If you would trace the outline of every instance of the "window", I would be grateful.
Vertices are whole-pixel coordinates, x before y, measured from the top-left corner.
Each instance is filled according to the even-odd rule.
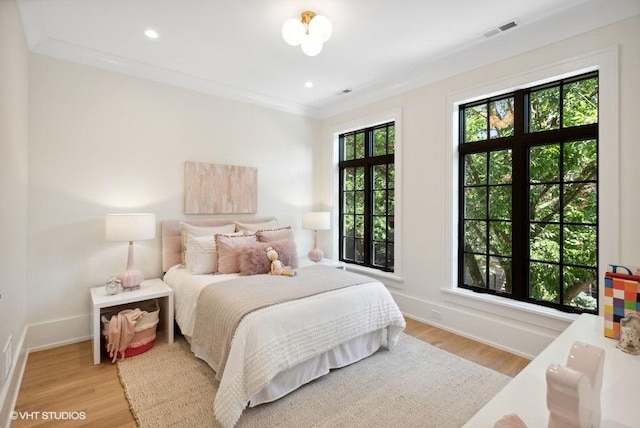
[[[460,154],[459,181],[458,286],[568,311],[597,313],[598,309],[598,89],[598,74],[595,72],[462,105],[459,109],[459,150]]]
[[[339,206],[340,230],[339,250],[340,260],[350,263],[374,268],[390,272],[394,271],[394,190],[395,174],[394,161],[395,127],[394,121],[339,135],[339,184],[340,202]]]

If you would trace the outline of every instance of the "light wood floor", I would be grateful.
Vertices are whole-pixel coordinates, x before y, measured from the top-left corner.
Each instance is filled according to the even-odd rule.
[[[18,420],[12,423],[11,427],[78,427],[82,426],[101,427],[135,427],[136,423],[131,413],[117,374],[116,365],[104,360],[101,365],[93,365],[92,346],[90,340],[53,349],[33,353],[29,355],[15,411],[20,412]],[[406,333],[442,349],[510,376],[516,375],[528,364],[528,360],[483,344],[461,337],[437,328],[408,319]],[[64,421],[51,418],[65,415],[55,412],[84,412],[85,420]],[[25,416],[29,415],[32,419],[21,419],[20,415]],[[48,420],[44,419],[43,412],[47,412]]]

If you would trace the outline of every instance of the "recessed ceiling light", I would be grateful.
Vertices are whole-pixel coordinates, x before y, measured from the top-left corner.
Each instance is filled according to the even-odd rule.
[[[159,35],[155,30],[151,29],[147,29],[144,33],[148,38],[152,39],[156,39],[160,36]]]
[[[307,88],[312,88],[314,86],[313,82],[309,81],[305,82],[304,86]]]

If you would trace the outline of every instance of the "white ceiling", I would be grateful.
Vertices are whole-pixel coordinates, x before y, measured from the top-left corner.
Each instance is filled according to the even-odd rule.
[[[325,117],[458,73],[623,19],[640,13],[640,0],[321,0],[18,0],[30,49],[38,53],[159,81],[208,93],[318,118]],[[304,10],[312,10],[329,18],[333,25],[333,34],[318,57],[306,57],[298,47],[287,46],[281,36],[281,26],[286,19],[298,16]],[[512,20],[519,22],[517,27],[487,39],[483,34]],[[151,41],[143,33],[146,28],[154,28],[161,37]],[[315,84],[310,89],[303,86],[307,80]],[[341,92],[346,89],[353,90],[348,95]]]

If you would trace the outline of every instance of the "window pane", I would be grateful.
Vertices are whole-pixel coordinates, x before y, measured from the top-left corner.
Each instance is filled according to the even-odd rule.
[[[563,159],[564,165],[564,179],[567,181],[578,181],[595,180],[597,176],[597,145],[595,140],[589,140],[566,143],[563,145],[564,155]]]
[[[354,214],[355,212],[355,193],[353,192],[344,192],[343,209],[345,214]]]
[[[355,189],[355,169],[353,168],[347,168],[344,170],[343,177],[343,187],[345,191],[350,191]]]
[[[510,136],[512,136],[514,132],[514,97],[504,99],[495,101],[489,104],[490,118],[489,116],[490,132],[490,138],[500,138]]]
[[[563,273],[564,299],[564,303],[577,308],[591,310],[595,311],[597,307],[597,277],[595,269],[589,269],[574,267],[565,267]]]
[[[355,158],[357,159],[361,159],[365,157],[365,134],[364,132],[360,132],[355,135]]]
[[[386,241],[387,237],[387,231],[386,216],[373,216],[373,239],[376,241]]]
[[[373,156],[379,156],[387,154],[387,133],[386,128],[381,128],[373,130]]]
[[[491,186],[489,189],[489,218],[493,220],[510,220],[512,213],[512,190],[511,186]]]
[[[388,262],[387,269],[393,270],[394,268],[394,248],[393,243],[388,243],[387,246],[387,258]]]
[[[567,84],[564,86],[563,109],[563,127],[576,126],[590,124],[598,122],[598,78],[592,78]]]
[[[489,273],[488,288],[501,293],[511,291],[507,289],[507,278],[510,274],[511,268],[510,269],[511,260],[507,258],[491,257],[489,267]]]
[[[364,167],[357,167],[359,168],[355,168],[355,190],[364,190],[365,188],[365,171]]]
[[[490,153],[489,176],[489,184],[509,184],[512,180],[512,154],[511,150],[504,150],[500,151],[495,151]]]
[[[365,209],[364,205],[365,195],[364,191],[358,191],[353,193],[355,193],[355,208],[354,210],[356,214],[363,214],[365,213]]]
[[[558,262],[560,261],[560,227],[556,224],[532,224],[530,227],[530,259],[539,261]]]
[[[388,225],[387,234],[387,241],[389,242],[393,242],[394,240],[394,216],[388,216],[387,219],[387,227]]]
[[[386,267],[386,242],[374,242],[373,245],[374,261],[374,265],[382,267]]]
[[[549,145],[532,147],[529,151],[529,180],[534,183],[539,182],[558,182],[560,177],[560,144],[551,144]]]
[[[362,239],[355,239],[355,250],[354,259],[356,262],[363,263],[365,262],[364,253],[364,240]]]
[[[356,238],[364,238],[364,216],[360,215],[356,215],[355,218],[355,234]]]
[[[595,226],[589,226],[569,225],[564,227],[564,246],[563,248],[564,262],[568,264],[575,264],[594,267],[596,266],[596,230]]]
[[[465,135],[464,141],[467,142],[481,141],[487,139],[487,108],[486,104],[466,108],[464,113],[465,115],[464,122],[465,120]]]
[[[486,256],[469,254],[467,253],[464,257],[464,284],[482,288],[486,288],[487,280],[486,276],[487,262]]]
[[[345,238],[343,244],[343,258],[350,260],[355,260],[355,240],[352,238]]]
[[[388,143],[387,152],[389,154],[393,154],[395,151],[395,126],[391,124],[388,128],[388,134],[387,145]]]
[[[345,237],[354,237],[355,235],[355,217],[352,215],[347,215],[343,216],[343,232]]]
[[[530,116],[529,131],[533,132],[558,129],[560,125],[559,121],[560,115],[560,94],[559,85],[551,88],[535,91],[530,94]]]
[[[487,218],[487,211],[486,188],[484,187],[465,188],[465,218],[470,219],[481,219],[483,220]]]
[[[564,221],[572,223],[588,223],[595,224],[597,219],[597,196],[596,192],[597,188],[595,183],[577,183],[564,186]]]
[[[464,222],[465,228],[465,251],[480,253],[487,253],[486,230],[487,223],[484,221],[478,221],[468,220]]]
[[[475,185],[486,184],[487,176],[487,153],[480,153],[478,154],[474,154],[466,155],[464,159],[465,161],[465,185]]]
[[[531,185],[529,195],[530,220],[533,221],[548,222],[552,221],[556,222],[560,221],[559,208],[560,185],[552,184],[543,184],[539,185]]]
[[[394,188],[395,178],[395,169],[394,164],[388,164],[387,167],[388,176],[387,181],[387,185],[389,189],[393,189]]]
[[[529,276],[530,285],[529,290],[529,297],[537,300],[550,302],[559,303],[560,269],[558,265],[542,263],[531,262],[529,266],[530,275]]]
[[[348,134],[344,136],[344,152],[343,157],[344,155],[344,160],[350,160],[354,159],[355,147],[355,139],[353,134]]]
[[[387,192],[383,190],[381,191],[373,191],[373,198],[374,201],[373,206],[373,215],[386,215],[387,202],[386,197]]]
[[[512,222],[497,222],[493,221],[488,224],[490,225],[489,232],[489,253],[495,255],[512,256]]]
[[[374,190],[387,189],[387,165],[377,165],[373,167],[373,176],[374,180],[373,185]]]
[[[388,190],[387,205],[387,212],[390,214],[394,213],[395,202],[394,195],[394,191],[390,190],[389,192]]]
[[[490,289],[493,282],[496,286],[495,290],[501,293],[512,293],[512,261],[510,258],[498,257],[490,257],[490,276],[489,281]],[[491,278],[493,274],[494,278]]]

